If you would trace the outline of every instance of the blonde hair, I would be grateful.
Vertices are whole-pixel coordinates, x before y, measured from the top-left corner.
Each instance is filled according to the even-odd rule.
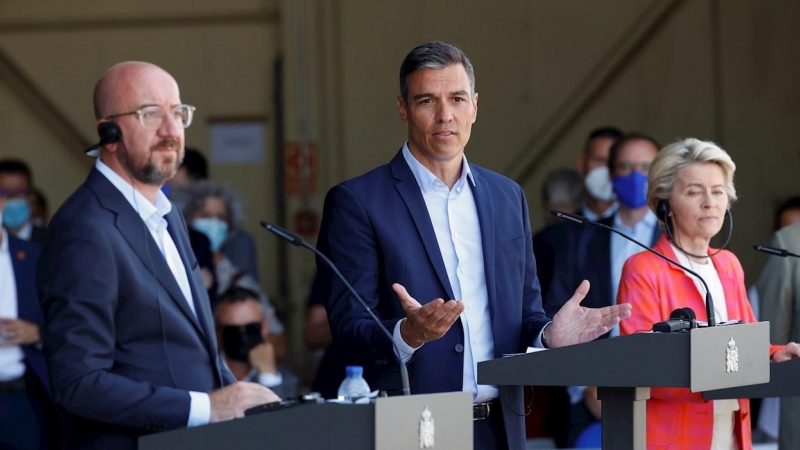
[[[653,161],[649,170],[647,200],[652,211],[656,212],[658,203],[662,200],[668,201],[672,195],[679,173],[688,166],[699,163],[710,163],[718,165],[723,170],[724,180],[724,188],[728,197],[729,204],[736,202],[737,198],[733,180],[736,166],[728,153],[712,142],[691,138],[686,138],[668,145],[661,150]]]

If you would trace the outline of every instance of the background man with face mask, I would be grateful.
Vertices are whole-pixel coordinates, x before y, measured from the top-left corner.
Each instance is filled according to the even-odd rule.
[[[274,345],[266,339],[270,325],[265,315],[257,292],[241,287],[233,287],[220,296],[214,306],[215,326],[221,353],[225,363],[237,380],[259,383],[269,388],[282,398],[296,397],[298,393],[298,378],[282,365],[277,364]]]
[[[641,247],[609,231],[592,227],[569,226],[563,251],[556,255],[550,288],[543,306],[548,315],[555,314],[563,305],[562,297],[575,280],[589,279],[592,288],[584,300],[584,306],[597,308],[615,304],[622,268],[628,257],[641,251]],[[611,216],[599,222],[616,229],[645,244],[654,245],[663,232],[658,225],[657,218],[647,206],[646,199],[648,170],[660,147],[654,139],[643,134],[631,133],[618,138],[610,148],[607,169],[610,174],[610,181],[619,204],[618,210]],[[582,430],[599,419],[600,410],[595,388],[571,387],[569,391],[571,404],[567,446],[572,446]],[[608,334],[618,336],[618,327]]]
[[[21,239],[41,243],[44,237],[45,230],[41,227],[31,224],[32,212],[31,198],[33,193],[32,174],[27,164],[21,160],[11,159],[0,160],[0,191],[4,192],[7,200],[3,215],[2,224],[9,234]]]
[[[58,442],[58,417],[52,403],[52,393],[40,337],[40,328],[44,320],[37,298],[35,282],[35,269],[39,248],[37,244],[14,237],[0,226],[0,448],[50,449]],[[4,208],[9,200],[6,194],[0,189],[0,218],[4,217]]]
[[[616,212],[617,208],[616,198],[610,181],[608,163],[610,149],[616,140],[624,135],[617,127],[600,127],[591,132],[581,153],[578,160],[578,169],[584,177],[585,191],[585,197],[580,214],[594,221],[609,217]]]

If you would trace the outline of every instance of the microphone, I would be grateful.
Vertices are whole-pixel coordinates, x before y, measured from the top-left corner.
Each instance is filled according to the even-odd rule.
[[[714,313],[713,302],[709,288],[706,282],[699,274],[662,254],[622,232],[604,224],[592,221],[585,217],[579,215],[571,214],[559,211],[551,211],[552,215],[558,218],[570,221],[585,226],[594,226],[606,229],[636,244],[661,258],[695,276],[702,284],[706,290],[706,310],[708,318],[708,327],[716,327],[716,321]]]
[[[800,258],[800,255],[792,253],[785,249],[778,248],[759,245],[754,245],[753,248],[755,250],[773,255],[782,257],[786,257],[790,256],[793,257]]]
[[[398,362],[401,374],[402,390],[404,396],[410,395],[410,387],[408,377],[407,367],[400,356],[400,352],[393,340],[393,336],[385,327],[380,320],[338,269],[336,265],[325,255],[313,246],[307,243],[299,236],[278,226],[265,221],[260,221],[261,226],[286,241],[296,246],[305,248],[315,253],[338,277],[345,285],[366,311],[379,328],[389,339],[394,349],[395,356]]]

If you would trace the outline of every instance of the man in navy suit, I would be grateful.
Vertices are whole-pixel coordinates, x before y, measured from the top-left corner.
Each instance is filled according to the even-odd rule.
[[[210,306],[196,259],[191,250],[185,220],[160,190],[177,169],[184,153],[184,129],[190,125],[194,108],[181,102],[177,83],[166,71],[149,63],[127,62],[112,66],[97,83],[93,100],[102,141],[86,153],[100,155],[87,179],[53,217],[43,245],[36,281],[45,318],[44,340],[55,400],[69,420],[70,448],[135,448],[137,436],[157,431],[196,426],[243,416],[244,409],[278,399],[270,390],[254,383],[237,383],[219,360]]]
[[[561,247],[556,251],[552,270],[553,276],[549,291],[545,297],[544,309],[547,314],[555,314],[564,304],[564,296],[569,294],[574,284],[584,279],[590,280],[592,287],[582,304],[588,307],[598,308],[615,304],[623,265],[630,255],[644,251],[642,247],[607,230],[594,227],[581,227],[565,222],[560,229],[564,236],[561,240]],[[631,133],[619,137],[609,149],[608,168],[609,178],[619,203],[617,211],[609,217],[601,219],[600,223],[629,235],[643,244],[653,247],[663,232],[655,216],[646,203],[645,193],[647,188],[648,170],[660,147],[652,137],[637,133]],[[596,394],[596,387],[573,386],[568,389],[571,404],[566,446],[572,447],[581,433],[590,425],[600,420],[600,404]],[[608,334],[617,336],[618,330],[614,329]]]
[[[466,390],[474,394],[476,420],[473,434],[476,448],[524,448],[522,388],[477,385],[476,363],[537,345],[554,347],[595,339],[631,313],[629,307],[613,307],[602,310],[583,309],[578,303],[589,288],[585,282],[553,322],[544,315],[536,275],[527,205],[521,188],[510,179],[468,163],[463,153],[478,112],[472,65],[460,49],[446,43],[432,42],[413,49],[404,60],[400,72],[400,94],[396,100],[401,119],[408,129],[408,141],[390,163],[332,188],[326,199],[319,243],[391,332],[408,366],[412,394]],[[382,334],[347,290],[322,264],[317,264],[323,281],[329,283],[330,293],[327,304],[334,343],[364,365],[371,388],[397,390],[400,385],[390,339]],[[343,373],[328,373],[327,377],[343,378]]]
[[[44,355],[41,349],[40,330],[43,320],[36,293],[35,278],[35,267],[38,254],[38,245],[10,235],[0,226],[0,448],[48,449],[58,441],[58,421],[52,402],[50,387]],[[0,189],[0,217],[8,198],[7,193]]]

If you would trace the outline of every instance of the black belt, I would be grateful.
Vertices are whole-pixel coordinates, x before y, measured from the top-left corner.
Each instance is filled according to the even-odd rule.
[[[21,377],[13,380],[5,381],[0,381],[0,394],[5,394],[17,391],[24,390],[26,387],[25,377]]]
[[[483,420],[489,418],[491,414],[496,414],[500,412],[500,407],[501,407],[499,399],[493,399],[491,401],[473,404],[473,421]]]

